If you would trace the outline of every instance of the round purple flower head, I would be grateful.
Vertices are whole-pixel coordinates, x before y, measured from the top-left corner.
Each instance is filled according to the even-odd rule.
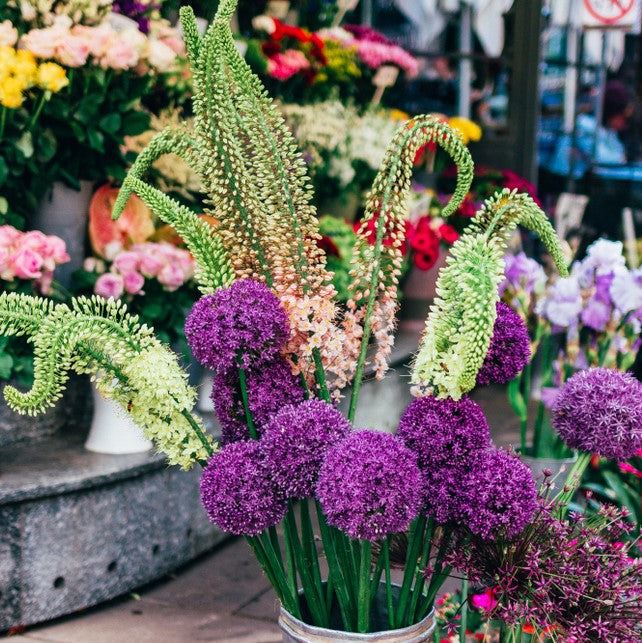
[[[351,537],[373,541],[381,539],[390,534],[404,531],[422,508],[424,497],[422,476],[413,453],[395,436],[378,431],[362,430],[351,434],[329,449],[320,470],[316,489],[316,493],[329,524],[343,530]]]
[[[564,442],[570,447],[585,452],[594,453],[607,458],[620,460],[632,457],[642,446],[642,384],[631,375],[607,368],[594,368],[575,373],[560,390],[553,405],[552,424]]]
[[[492,339],[485,360],[477,376],[477,385],[487,385],[493,383],[508,383],[527,365],[531,357],[528,331],[521,317],[509,306],[503,302],[497,302],[496,306],[497,316],[494,326]]]
[[[467,473],[470,455],[481,449],[486,449],[491,445],[489,429],[484,413],[476,403],[466,396],[457,401],[447,398],[443,399],[427,396],[415,400],[408,406],[401,418],[397,435],[416,455],[425,480],[427,513],[441,524],[457,518],[459,480]]]
[[[515,456],[499,449],[490,448],[478,452],[471,458],[467,472],[459,481],[459,510],[461,522],[474,534],[488,540],[493,540],[499,536],[510,538],[518,534],[530,523],[538,507],[537,498],[537,491],[530,469]]]
[[[286,513],[287,502],[272,480],[270,468],[264,460],[259,442],[255,441],[241,441],[227,446],[211,458],[203,472],[200,483],[201,500],[210,520],[225,531],[237,535],[257,535],[267,528],[280,522]]]
[[[304,400],[304,392],[297,378],[295,377],[285,359],[279,356],[274,360],[246,370],[246,378],[249,408],[259,437],[273,415],[285,405],[300,403]],[[214,379],[211,397],[214,404],[216,416],[222,428],[221,444],[226,444],[240,440],[244,440],[250,437],[240,391],[240,386],[237,368],[231,368],[217,372]]]
[[[274,359],[286,341],[289,333],[287,314],[281,306],[278,298],[262,283],[248,279],[235,282],[230,288],[217,290],[214,294],[205,296],[195,303],[185,323],[185,334],[192,353],[203,366],[213,369],[225,369],[237,364],[237,355],[241,355],[242,364],[245,368]]]
[[[284,406],[270,421],[262,439],[264,453],[272,468],[273,479],[288,498],[305,498],[313,495],[318,473],[328,448],[351,433],[351,425],[339,411],[326,402],[317,400],[308,400],[300,404]]]
[[[477,403],[466,396],[456,401],[450,398],[439,399],[432,396],[426,396],[414,400],[405,410],[400,420],[397,435],[418,457],[419,466],[424,471],[452,463],[467,456],[473,450],[487,448],[490,444],[490,433],[484,413]]]

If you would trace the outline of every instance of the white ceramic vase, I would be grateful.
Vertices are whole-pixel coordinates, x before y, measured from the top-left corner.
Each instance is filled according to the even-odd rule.
[[[85,444],[86,449],[93,452],[107,454],[128,454],[144,452],[152,449],[153,443],[145,438],[141,430],[131,419],[124,409],[114,401],[103,398],[94,386],[92,390],[94,402],[94,413],[88,437]]]

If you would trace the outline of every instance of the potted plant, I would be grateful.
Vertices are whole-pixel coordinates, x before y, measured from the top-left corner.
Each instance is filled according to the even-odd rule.
[[[482,411],[468,396],[482,368],[495,372],[499,365],[485,361],[497,324],[497,302],[507,236],[520,221],[540,235],[565,275],[565,263],[550,222],[529,197],[506,191],[488,201],[452,249],[452,260],[440,275],[439,294],[413,365],[412,380],[418,397],[404,412],[396,435],[352,427],[370,343],[373,338],[373,365],[380,378],[385,372],[394,325],[405,203],[415,151],[430,139],[453,155],[460,169],[459,184],[445,214],[455,209],[468,191],[473,168],[467,151],[451,128],[429,116],[412,119],[398,130],[374,184],[355,257],[351,298],[339,318],[317,233],[302,161],[283,122],[236,49],[229,26],[237,1],[223,0],[207,33],[199,38],[192,11],[184,8],[181,13],[195,79],[196,117],[192,136],[166,129],[141,153],[125,181],[113,212],[118,218],[133,191],[179,232],[192,251],[202,298],[193,306],[184,330],[196,359],[218,371],[213,397],[224,430],[221,448],[205,433],[202,421],[190,411],[196,398],[173,354],[118,301],[78,298],[70,305],[45,309],[39,299],[15,295],[0,295],[0,328],[4,334],[28,333],[38,347],[35,384],[31,392],[4,391],[10,406],[24,412],[40,412],[59,394],[69,369],[93,372],[102,391],[117,400],[174,465],[202,465],[201,498],[210,519],[228,532],[245,536],[282,603],[280,625],[289,640],[368,640],[376,628],[378,640],[428,639],[434,630],[432,604],[451,567],[454,553],[479,542],[501,546],[518,541],[538,514],[537,492],[530,471],[515,455],[493,447]],[[217,213],[214,227],[140,179],[151,163],[166,151],[178,151],[197,168]],[[393,536],[406,534],[402,585],[393,588],[390,557]],[[350,383],[350,409],[345,418],[331,402]],[[315,513],[329,574],[322,575],[311,512]],[[375,220],[376,244],[365,239],[369,221]]]

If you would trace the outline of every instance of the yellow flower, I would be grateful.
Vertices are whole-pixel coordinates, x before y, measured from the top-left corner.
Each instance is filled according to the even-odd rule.
[[[13,67],[14,75],[24,81],[25,85],[31,86],[36,80],[38,68],[34,55],[30,52],[25,50],[18,50],[14,59],[14,65]]]
[[[397,121],[405,121],[410,118],[409,114],[401,110],[392,108],[389,112],[390,118]]]
[[[459,116],[455,116],[448,119],[448,124],[453,128],[457,130],[461,133],[463,142],[466,146],[471,141],[480,141],[482,134],[482,130],[477,124],[470,120]]]
[[[15,77],[8,76],[3,79],[0,85],[0,104],[7,108],[14,109],[20,107],[23,101],[23,96],[22,92],[25,87],[25,84]]]
[[[42,89],[57,92],[68,85],[69,83],[65,70],[56,63],[47,62],[41,64],[38,69],[38,84]]]

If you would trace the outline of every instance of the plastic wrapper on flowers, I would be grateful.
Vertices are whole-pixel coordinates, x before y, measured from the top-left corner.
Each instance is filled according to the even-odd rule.
[[[245,536],[288,615],[318,627],[365,634],[372,630],[373,598],[381,591],[386,608],[384,617],[391,631],[429,621],[436,595],[452,568],[452,547],[509,547],[527,535],[538,513],[537,491],[529,469],[515,455],[492,445],[482,411],[469,398],[498,326],[507,318],[497,311],[507,241],[519,223],[539,235],[566,276],[564,258],[549,221],[531,197],[506,189],[486,201],[452,247],[450,260],[439,276],[437,297],[412,366],[413,389],[418,398],[405,413],[396,436],[353,424],[367,364],[383,379],[394,338],[396,303],[411,173],[417,150],[430,141],[442,147],[458,167],[456,190],[443,211],[445,218],[462,205],[474,173],[470,155],[460,135],[430,114],[406,121],[396,131],[372,186],[354,252],[346,305],[339,309],[320,238],[304,162],[280,114],[237,51],[229,24],[236,8],[236,0],[223,0],[209,29],[199,36],[192,10],[183,8],[181,18],[195,83],[194,124],[192,131],[163,130],[140,155],[123,183],[112,216],[119,218],[133,193],[180,234],[194,258],[196,283],[204,296],[193,306],[185,331],[197,357],[217,368],[216,413],[230,426],[223,445],[215,444],[191,409],[195,396],[175,357],[122,301],[78,297],[69,305],[50,306],[33,297],[0,296],[0,329],[5,334],[26,333],[35,345],[35,382],[31,390],[4,389],[8,405],[23,413],[39,413],[59,398],[69,370],[92,373],[102,389],[131,413],[172,464],[202,466],[201,499],[210,519],[227,532]],[[143,180],[150,165],[167,152],[179,154],[200,176],[214,220],[211,224]],[[402,534],[406,543],[401,586],[393,592],[390,561],[395,537]],[[571,610],[576,619],[559,621],[568,632],[591,631],[595,611]],[[347,414],[341,418],[335,402],[350,387]],[[448,500],[450,512],[441,512],[428,489]],[[494,353],[492,375],[503,372]],[[441,458],[425,457],[434,448]],[[321,565],[319,543],[328,566]]]

